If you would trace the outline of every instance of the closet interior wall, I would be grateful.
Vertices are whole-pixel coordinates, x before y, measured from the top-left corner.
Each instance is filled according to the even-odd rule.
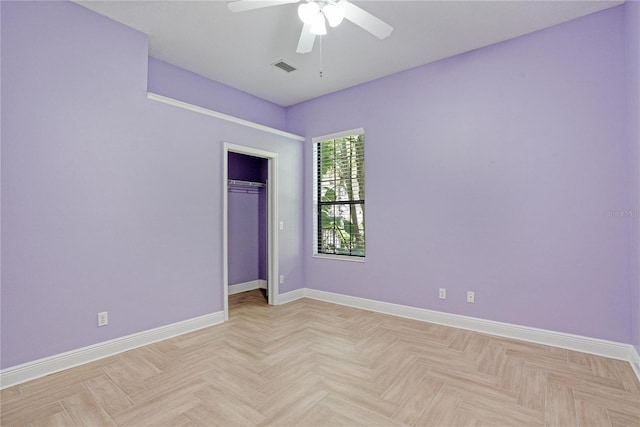
[[[252,283],[258,281],[267,282],[267,186],[251,186],[231,182],[238,181],[266,184],[268,173],[268,160],[260,158],[237,153],[229,152],[228,159],[228,178],[230,183],[228,187],[228,256],[229,286]]]

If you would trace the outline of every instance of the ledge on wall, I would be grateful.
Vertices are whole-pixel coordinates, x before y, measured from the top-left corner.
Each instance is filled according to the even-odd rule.
[[[280,136],[303,142],[307,139],[302,136],[294,134],[267,126],[233,116],[209,109],[181,101],[168,97],[150,92],[147,93],[147,98],[151,100],[194,112],[227,121],[244,126],[270,133]]]

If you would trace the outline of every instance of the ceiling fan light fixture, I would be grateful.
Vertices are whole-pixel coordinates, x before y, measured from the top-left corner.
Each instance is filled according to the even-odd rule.
[[[325,16],[321,13],[317,13],[317,14],[313,21],[309,30],[312,34],[319,35],[326,35],[327,33],[326,25],[325,20]]]
[[[298,15],[302,22],[306,24],[311,25],[316,21],[317,17],[320,13],[320,8],[318,4],[314,2],[303,3],[303,4],[299,5],[298,10]]]
[[[328,3],[322,8],[322,12],[325,16],[330,26],[335,28],[341,23],[344,18],[344,10],[340,3]]]

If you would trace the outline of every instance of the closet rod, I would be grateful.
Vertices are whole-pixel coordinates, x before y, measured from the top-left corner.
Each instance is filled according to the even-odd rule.
[[[234,186],[263,187],[265,186],[265,183],[256,182],[250,181],[246,181],[229,179],[228,181],[228,185],[230,186]]]

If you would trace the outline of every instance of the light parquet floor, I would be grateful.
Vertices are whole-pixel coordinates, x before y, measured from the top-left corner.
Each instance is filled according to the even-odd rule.
[[[522,342],[305,299],[276,307],[268,306],[259,290],[230,296],[230,322],[150,345],[1,391],[1,426],[178,426],[253,425],[306,426],[318,425],[383,426],[410,425],[431,426],[640,426],[640,386],[628,363],[561,349]]]

